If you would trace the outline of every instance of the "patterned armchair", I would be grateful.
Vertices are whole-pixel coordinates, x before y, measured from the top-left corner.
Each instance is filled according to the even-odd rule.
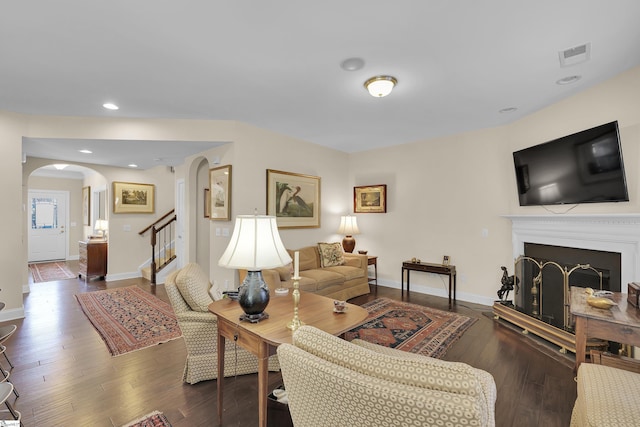
[[[351,343],[309,326],[303,326],[295,332],[293,345],[283,344],[277,350],[289,403],[289,408],[295,427],[310,427],[344,425],[355,426],[418,426],[431,425],[454,426],[495,426],[495,413],[496,387],[492,376],[486,372],[462,363],[448,362],[386,348],[356,340]]]
[[[208,278],[197,264],[193,263],[173,273],[165,280],[165,287],[168,297],[176,315],[179,326],[182,331],[187,350],[187,356],[183,376],[183,381],[192,384],[202,381],[217,378],[217,317],[207,310],[207,305],[213,301],[211,294],[219,298],[222,294],[216,290],[211,290]],[[258,370],[257,358],[245,350],[236,346],[234,342],[227,340],[225,344],[225,377],[254,373]],[[269,369],[275,371],[280,370],[276,355],[269,358]]]

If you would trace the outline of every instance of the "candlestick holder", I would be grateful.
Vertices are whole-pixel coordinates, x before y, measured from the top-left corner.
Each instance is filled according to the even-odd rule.
[[[299,284],[300,277],[296,276],[297,277],[293,277],[293,291],[292,296],[293,294],[294,308],[294,316],[292,320],[287,324],[287,328],[293,331],[297,330],[301,326],[303,325],[298,316],[299,312],[299,307],[298,309],[300,299]]]

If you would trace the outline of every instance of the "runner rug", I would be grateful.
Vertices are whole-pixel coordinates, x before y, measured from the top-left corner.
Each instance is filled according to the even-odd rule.
[[[135,286],[110,289],[78,294],[76,297],[83,311],[105,342],[112,356],[115,356],[142,349],[173,340],[182,336],[172,307],[167,303],[145,291]]]
[[[69,279],[77,277],[67,266],[65,262],[45,262],[43,263],[30,263],[29,266],[34,283]]]
[[[365,321],[345,334],[345,338],[350,341],[356,338],[369,342],[409,352],[437,358],[441,358],[455,341],[459,339],[469,327],[473,325],[477,319],[454,313],[439,310],[414,304],[400,302],[385,298],[381,298],[362,305],[369,311],[369,316]]]
[[[171,425],[167,419],[160,411],[155,411],[151,413],[129,423],[121,427],[171,427]]]

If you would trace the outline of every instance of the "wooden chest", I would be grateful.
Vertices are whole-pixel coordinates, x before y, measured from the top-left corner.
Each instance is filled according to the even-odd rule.
[[[639,304],[640,287],[640,283],[634,282],[632,282],[628,284],[628,289],[627,302],[633,306],[637,308],[638,308]]]

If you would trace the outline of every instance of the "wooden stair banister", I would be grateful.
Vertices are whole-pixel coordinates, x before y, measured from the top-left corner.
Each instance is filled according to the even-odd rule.
[[[178,220],[175,214],[175,210],[172,210],[138,233],[142,235],[151,229],[150,240],[152,251],[151,255],[150,276],[150,280],[152,284],[156,285],[156,274],[160,271],[173,260],[176,256],[172,248],[175,235],[174,223]],[[161,262],[157,263],[157,258]]]

